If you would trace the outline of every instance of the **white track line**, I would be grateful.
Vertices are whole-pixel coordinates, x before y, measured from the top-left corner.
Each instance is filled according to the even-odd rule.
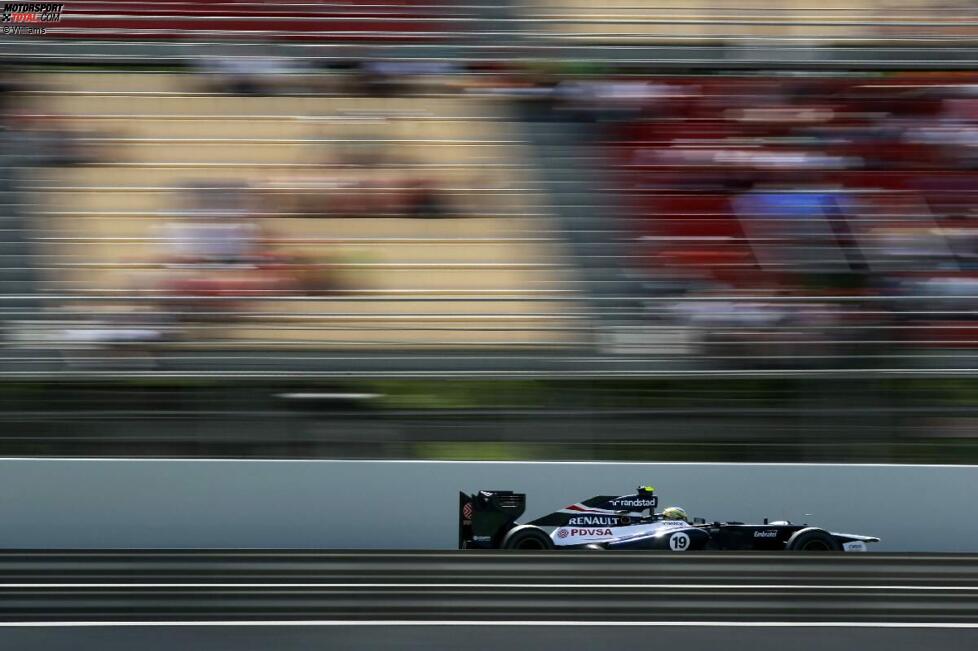
[[[927,623],[892,622],[794,622],[772,621],[749,622],[729,621],[659,621],[646,622],[626,621],[617,622],[563,621],[530,621],[440,620],[424,621],[402,620],[323,620],[293,621],[270,620],[220,621],[78,621],[0,622],[0,628],[15,628],[150,627],[292,627],[315,626],[360,627],[395,626],[430,627],[606,627],[719,627],[746,628],[880,628],[903,629],[909,628],[924,629],[978,629],[978,623],[931,622]]]
[[[31,589],[40,588],[63,589],[96,588],[147,588],[151,589],[164,588],[407,588],[422,589],[435,588],[484,589],[488,588],[543,589],[676,589],[743,590],[764,590],[768,589],[791,590],[871,590],[886,591],[893,590],[916,591],[978,591],[978,586],[869,585],[738,584],[688,584],[668,583],[652,584],[608,583],[604,584],[518,583],[0,583],[0,589]]]

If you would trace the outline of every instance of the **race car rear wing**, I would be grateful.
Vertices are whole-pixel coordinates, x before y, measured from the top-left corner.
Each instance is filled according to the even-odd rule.
[[[495,548],[499,546],[503,537],[515,525],[515,520],[524,513],[526,501],[526,494],[497,490],[481,490],[474,494],[459,493],[458,532],[458,548]]]

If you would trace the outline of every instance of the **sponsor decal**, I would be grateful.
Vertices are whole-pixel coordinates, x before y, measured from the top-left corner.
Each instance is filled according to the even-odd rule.
[[[866,552],[867,548],[866,543],[862,541],[853,541],[851,542],[847,542],[842,545],[844,551],[849,552]]]
[[[573,528],[569,530],[569,536],[583,536],[588,537],[612,535],[611,529],[605,528]]]
[[[569,535],[567,530],[565,529],[560,529],[557,534],[559,538],[565,538]]]
[[[491,540],[491,536],[474,536],[472,541],[479,542],[490,542]]]
[[[614,526],[619,524],[620,519],[613,516],[581,516],[569,518],[568,524],[573,525],[599,525]]]
[[[683,527],[688,526],[686,522],[680,521],[672,521],[664,520],[666,521],[661,521],[660,525],[667,527]]]
[[[466,502],[462,510],[462,515],[465,520],[471,520],[473,513],[473,508],[471,502]]]
[[[778,534],[777,530],[763,530],[761,531],[754,531],[753,536],[755,538],[776,538]]]
[[[658,502],[657,498],[646,499],[628,498],[626,499],[617,499],[610,501],[610,504],[614,506],[642,507],[642,508],[655,507]]]

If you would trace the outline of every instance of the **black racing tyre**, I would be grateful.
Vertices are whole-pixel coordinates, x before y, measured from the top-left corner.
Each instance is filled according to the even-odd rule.
[[[525,525],[514,528],[503,538],[501,549],[524,550],[548,550],[553,549],[554,545],[549,536],[542,530],[533,526]]]
[[[786,549],[792,551],[814,552],[835,551],[841,551],[842,548],[840,543],[826,531],[815,528],[807,528],[798,531],[790,537],[786,545]]]

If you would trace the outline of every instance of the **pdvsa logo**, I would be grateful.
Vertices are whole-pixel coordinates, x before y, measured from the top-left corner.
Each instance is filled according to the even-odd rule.
[[[581,529],[574,528],[570,529],[570,536],[583,536],[587,537],[606,536],[612,535],[611,529],[605,528],[585,528]]]

